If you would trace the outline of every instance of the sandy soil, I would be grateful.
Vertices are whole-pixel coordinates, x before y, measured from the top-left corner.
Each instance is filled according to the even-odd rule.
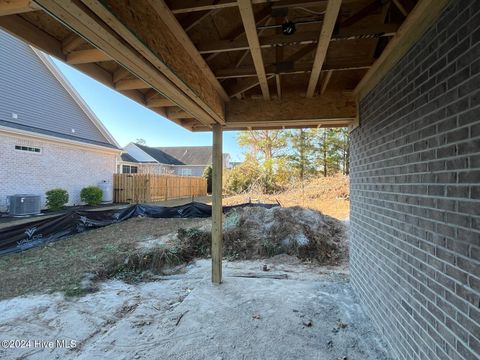
[[[120,281],[110,281],[102,284],[102,290],[77,299],[66,299],[59,294],[18,297],[0,302],[0,332],[2,340],[61,340],[76,340],[75,348],[46,348],[0,349],[0,358],[5,359],[209,359],[356,359],[388,359],[385,347],[358,303],[348,282],[348,274],[346,268],[332,268],[301,264],[294,258],[283,255],[262,261],[226,262],[224,269],[225,281],[221,286],[210,284],[210,261],[202,260],[186,267],[178,274],[159,278],[153,282],[128,285]],[[268,273],[261,270],[265,263],[269,269]],[[257,278],[249,276],[267,276],[267,278]]]

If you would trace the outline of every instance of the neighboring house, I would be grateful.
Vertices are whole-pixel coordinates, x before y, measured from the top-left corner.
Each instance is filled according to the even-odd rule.
[[[113,138],[48,57],[8,34],[0,31],[0,161],[1,165],[0,178],[0,209],[5,210],[7,206],[7,197],[18,193],[42,195],[43,205],[45,201],[45,192],[53,188],[65,188],[69,193],[71,205],[80,203],[79,193],[82,188],[89,185],[97,185],[104,180],[111,181],[116,169],[116,161],[121,151]]]
[[[137,173],[172,174],[184,176],[202,176],[206,167],[211,166],[212,162],[212,146],[176,147],[151,147],[135,143],[130,143],[124,149],[118,168],[118,173]],[[223,162],[224,168],[230,168],[230,154],[223,154]]]

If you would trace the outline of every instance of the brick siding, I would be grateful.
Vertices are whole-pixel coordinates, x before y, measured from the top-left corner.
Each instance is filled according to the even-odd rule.
[[[400,359],[480,359],[480,0],[453,1],[437,21],[408,53],[360,103],[360,126],[351,133],[351,265],[352,283],[368,313],[389,344],[394,357]]]
[[[20,136],[0,134],[0,210],[6,210],[7,196],[19,193],[42,195],[42,204],[45,205],[45,192],[53,188],[59,187],[68,190],[71,205],[80,203],[80,192],[83,187],[90,185],[98,185],[103,179],[112,182],[116,164],[117,154],[97,151],[84,148],[65,145],[59,143],[42,140],[36,140]],[[20,145],[40,148],[42,153],[35,153],[15,150],[15,145]]]

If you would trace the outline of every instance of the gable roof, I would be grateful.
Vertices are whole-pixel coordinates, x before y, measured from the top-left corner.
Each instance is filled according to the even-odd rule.
[[[137,161],[134,157],[129,154],[125,152],[122,152],[121,156],[121,160],[127,162],[137,163],[140,161]]]
[[[136,143],[135,142],[135,146],[136,146],[143,151],[160,163],[164,164],[173,165],[185,165],[185,164],[169,154],[157,148],[150,147]]]
[[[160,147],[154,148],[178,160],[181,164],[186,165],[212,165],[212,146],[193,146],[191,147]]]
[[[5,32],[0,31],[0,48],[9,50],[2,52],[0,59],[0,119],[2,127],[26,131],[36,134],[52,136],[66,140],[112,148],[120,148],[115,140],[75,90],[48,56],[36,50]]]

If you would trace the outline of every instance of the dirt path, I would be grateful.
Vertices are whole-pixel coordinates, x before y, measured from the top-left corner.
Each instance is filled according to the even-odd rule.
[[[0,359],[24,358],[29,359],[138,359],[142,358],[185,359],[336,359],[345,356],[349,359],[388,359],[384,346],[357,302],[348,281],[348,272],[341,268],[318,267],[301,264],[293,258],[284,255],[263,261],[226,262],[224,284],[217,286],[210,284],[210,261],[202,260],[188,266],[182,274],[163,277],[153,282],[129,285],[119,281],[103,283],[101,291],[74,300],[66,300],[60,295],[42,295],[16,298],[0,302],[0,334],[6,339],[76,340],[76,347],[70,350],[61,348],[46,349],[32,348],[0,350]],[[261,270],[265,263],[271,269],[267,273]],[[253,274],[270,278],[247,277]]]

